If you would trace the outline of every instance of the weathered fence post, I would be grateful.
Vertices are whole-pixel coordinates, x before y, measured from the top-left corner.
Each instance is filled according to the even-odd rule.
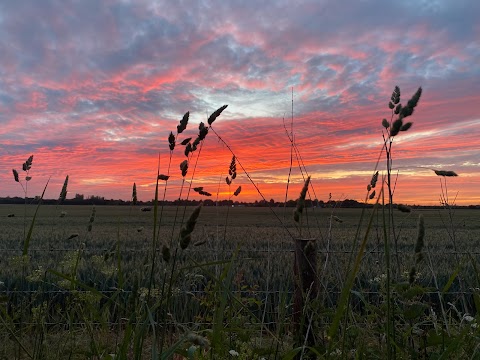
[[[315,346],[315,328],[312,319],[313,314],[312,307],[312,301],[316,299],[318,295],[317,256],[316,245],[316,239],[305,239],[297,238],[295,241],[294,264],[294,305],[293,309],[294,335],[295,347],[305,346]],[[295,358],[300,359],[302,351]],[[303,358],[311,358],[304,354]]]

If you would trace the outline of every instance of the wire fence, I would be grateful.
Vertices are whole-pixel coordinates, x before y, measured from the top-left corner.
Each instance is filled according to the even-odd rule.
[[[27,260],[22,257],[22,247],[17,225],[14,236],[9,235],[9,228],[0,236],[0,305],[12,313],[15,306],[24,306],[31,311],[46,301],[64,306],[74,290],[77,298],[99,293],[107,301],[112,298],[125,303],[132,298],[145,298],[145,289],[151,288],[155,297],[167,281],[173,277],[171,293],[171,312],[175,324],[187,327],[209,324],[200,317],[222,289],[209,285],[227,280],[221,277],[224,270],[230,268],[229,292],[239,300],[254,300],[256,307],[251,311],[267,326],[275,326],[282,305],[287,315],[291,316],[294,294],[294,242],[284,234],[284,230],[271,223],[265,223],[263,212],[256,218],[233,218],[230,225],[223,227],[228,222],[223,218],[215,224],[201,224],[197,234],[198,247],[192,243],[187,250],[176,253],[175,270],[170,262],[159,261],[153,274],[153,281],[149,284],[150,264],[152,257],[151,229],[147,220],[135,218],[132,223],[146,228],[140,232],[130,225],[130,231],[118,231],[117,224],[108,217],[97,219],[92,233],[79,231],[86,222],[70,223],[69,230],[60,231],[46,220],[38,226],[45,232],[31,242]],[[434,307],[441,298],[455,305],[463,301],[469,308],[462,311],[473,313],[475,309],[473,298],[480,287],[475,266],[480,257],[480,244],[475,236],[480,228],[472,221],[472,227],[456,232],[456,243],[444,229],[440,232],[431,225],[423,262],[417,264],[415,282],[426,287],[421,296]],[[316,234],[316,253],[318,258],[317,279],[319,283],[320,306],[330,310],[335,309],[354,257],[358,251],[358,243],[354,242],[355,227],[353,222],[331,228],[331,223],[324,223]],[[384,243],[378,231],[372,231],[352,289],[374,305],[385,300],[385,286],[386,261]],[[391,243],[391,260],[396,283],[408,281],[409,272],[415,263],[414,244],[416,230],[415,220],[398,235],[398,243]],[[156,251],[157,260],[162,258],[162,244],[168,243],[174,233],[180,230],[166,227],[160,235]],[[112,327],[125,319],[114,312],[105,322]],[[79,251],[81,257],[75,277],[76,283],[69,282]],[[365,310],[359,298],[351,295],[353,309]],[[67,321],[60,317],[55,321],[45,320],[45,325],[60,325],[58,321]],[[33,324],[34,320],[22,319],[24,325]],[[124,275],[121,287],[118,279],[119,271]],[[77,320],[70,323],[76,326],[85,325]],[[75,239],[69,239],[69,234],[79,233]],[[47,271],[52,268],[56,273]]]
[[[208,281],[212,281],[212,273],[218,275],[219,269],[233,261],[233,272],[238,283],[249,287],[256,296],[265,298],[271,295],[284,295],[291,299],[293,292],[293,248],[271,249],[243,249],[228,248],[206,254],[204,249],[192,248],[179,256],[177,265],[182,275],[178,277],[176,286],[190,296],[204,295]],[[80,251],[78,247],[48,248],[29,248],[28,266],[23,265],[20,248],[1,248],[2,256],[0,260],[4,279],[0,279],[0,296],[15,294],[36,294],[43,280],[39,281],[38,277],[48,269],[63,269],[67,276],[65,255],[73,255]],[[98,290],[105,295],[119,293],[116,282],[117,270],[115,266],[116,256],[112,248],[102,248],[92,249],[84,248],[82,252],[82,264],[79,268],[79,279],[88,283],[90,278],[97,282]],[[346,271],[349,259],[356,255],[356,251],[335,249],[325,250],[320,249],[316,251],[319,261],[317,273],[321,288],[332,298],[337,298],[347,275]],[[452,261],[459,256],[463,258],[480,258],[480,252],[429,250],[429,256],[435,259],[435,269],[430,269],[427,263],[418,269],[418,281],[431,288],[423,294],[436,294],[443,289],[433,288],[433,276],[443,279],[439,286],[444,286],[455,270]],[[380,284],[385,274],[385,258],[383,250],[373,248],[366,250],[363,256],[363,265],[357,277],[357,283],[363,294],[381,296]],[[150,249],[125,248],[120,251],[124,269],[128,273],[139,271],[139,266],[146,268],[145,261],[151,254]],[[448,296],[471,295],[479,286],[475,282],[472,267],[466,262],[458,276],[469,280],[465,289],[459,289],[456,281],[448,292]],[[46,297],[62,294],[68,294],[70,290],[59,287],[56,280],[49,273],[49,279],[42,287],[41,293]],[[411,251],[398,251],[392,257],[399,256],[406,272],[413,263]],[[160,284],[162,280],[159,275],[168,269],[168,263],[159,266],[155,284]],[[131,295],[133,284],[129,284],[127,279],[125,286],[120,292],[124,295]],[[161,248],[157,252],[158,259],[162,257]],[[35,271],[38,276],[32,281],[32,275]],[[202,263],[209,264],[205,272]],[[89,290],[77,289],[82,293]],[[109,268],[108,275],[105,267]]]

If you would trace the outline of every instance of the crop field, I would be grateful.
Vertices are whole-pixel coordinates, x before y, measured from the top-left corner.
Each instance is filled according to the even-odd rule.
[[[130,344],[123,344],[121,338],[142,321],[129,317],[139,307],[148,306],[150,316],[142,330],[148,334],[138,346],[144,348],[153,347],[151,330],[168,334],[158,347],[174,346],[181,336],[206,335],[218,326],[219,308],[224,312],[221,322],[229,347],[249,358],[269,358],[286,357],[293,337],[292,322],[294,282],[294,245],[300,234],[293,220],[293,208],[202,207],[188,248],[178,248],[179,229],[195,208],[167,206],[161,209],[161,224],[154,229],[154,211],[142,212],[139,206],[96,206],[92,221],[92,206],[40,206],[26,256],[22,256],[25,234],[29,229],[36,206],[0,205],[0,299],[9,320],[0,325],[0,359],[35,351],[35,333],[40,326],[51,344],[57,343],[59,356],[107,358],[124,346],[127,357]],[[391,275],[399,285],[397,306],[418,305],[418,315],[405,315],[401,323],[412,338],[413,350],[418,339],[425,339],[436,326],[447,327],[441,320],[433,321],[431,316],[445,317],[461,334],[466,316],[475,317],[480,283],[477,269],[480,253],[480,211],[473,209],[414,209],[411,213],[393,212],[397,241],[390,246]],[[319,290],[316,302],[316,326],[325,340],[353,263],[364,237],[365,246],[349,299],[351,312],[344,318],[349,324],[344,331],[344,341],[352,343],[350,349],[357,349],[362,341],[383,347],[380,326],[385,298],[386,263],[382,209],[307,208],[303,214],[302,239],[313,239],[317,256],[316,273]],[[415,262],[418,216],[424,217],[425,235],[422,261]],[[418,294],[404,299],[400,287],[409,284],[409,273],[414,265]],[[168,263],[163,257],[161,245],[168,245],[171,253]],[[342,356],[335,349],[331,351],[333,358]],[[157,261],[151,266],[154,251]],[[157,243],[151,242],[158,231]],[[445,340],[442,346],[447,347],[451,344]],[[61,342],[63,335],[71,340]],[[439,340],[432,335],[430,342]]]

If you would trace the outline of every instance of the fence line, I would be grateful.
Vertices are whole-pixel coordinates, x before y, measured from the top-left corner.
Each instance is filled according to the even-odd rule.
[[[480,252],[464,251],[441,251],[429,250],[428,252],[432,255],[442,255],[446,256],[451,255],[467,255],[480,256]],[[242,252],[267,253],[293,253],[295,249],[254,249],[242,250],[241,248],[237,251]],[[75,248],[58,248],[54,249],[38,248],[30,248],[28,252],[61,252],[76,251],[80,249],[77,247]],[[317,250],[317,254],[348,254],[355,253],[355,251],[347,250]],[[129,249],[121,248],[119,252],[143,253],[152,251],[147,248],[143,249]],[[81,250],[85,253],[97,253],[102,254],[109,249],[105,248],[96,250],[88,249],[89,248]],[[197,249],[191,249],[185,250],[185,253],[200,253],[204,254],[205,248],[199,248]],[[13,252],[21,252],[22,248],[0,248],[0,251]],[[366,254],[384,254],[384,249],[380,250],[366,250]],[[402,255],[404,254],[413,256],[413,250],[409,251],[400,251],[394,252]],[[231,251],[236,250],[233,248],[225,249]],[[161,249],[157,249],[157,253],[161,253]],[[211,250],[211,247],[206,249]]]

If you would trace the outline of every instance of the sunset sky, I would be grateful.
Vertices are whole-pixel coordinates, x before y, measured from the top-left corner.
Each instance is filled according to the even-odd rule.
[[[21,186],[13,180],[12,167],[18,170],[23,179],[22,163],[34,154],[28,196],[39,195],[50,176],[46,198],[57,198],[67,173],[70,178],[67,198],[77,193],[129,200],[136,181],[139,200],[153,199],[158,157],[160,152],[160,172],[166,175],[169,156],[168,135],[173,132],[185,112],[190,111],[189,128],[179,136],[172,160],[167,198],[178,198],[181,181],[179,163],[185,159],[180,141],[198,134],[198,124],[224,103],[229,106],[213,124],[213,129],[226,141],[266,198],[284,201],[291,147],[283,124],[284,118],[290,132],[293,88],[293,128],[297,147],[309,174],[318,200],[353,198],[362,202],[382,147],[382,118],[391,119],[388,103],[395,85],[400,87],[404,105],[420,85],[424,92],[411,119],[413,127],[397,136],[393,144],[394,171],[398,176],[395,197],[397,203],[439,205],[440,179],[431,169],[454,170],[460,177],[447,179],[449,195],[459,204],[480,204],[480,0],[330,1],[164,1],[30,0],[0,2],[0,196],[24,196]],[[203,145],[192,184],[225,199],[230,195],[225,180],[232,155],[210,130]],[[231,187],[232,192],[241,184],[243,192],[234,200],[249,201],[262,199],[237,164],[238,175]],[[288,198],[297,198],[303,182],[295,155]],[[190,161],[189,181],[199,149]],[[385,171],[384,154],[378,168]]]

